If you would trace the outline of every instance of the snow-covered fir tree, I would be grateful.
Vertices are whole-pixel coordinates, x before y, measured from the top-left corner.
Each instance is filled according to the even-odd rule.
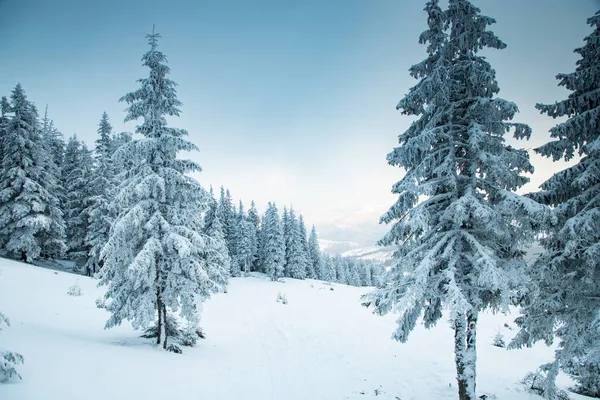
[[[36,107],[28,101],[22,87],[19,83],[12,92],[7,124],[4,131],[2,160],[0,166],[0,242],[6,251],[24,261],[29,262],[38,257],[43,249],[56,249],[57,254],[64,250],[64,226],[58,200],[48,189],[54,181],[46,170],[46,156]]]
[[[346,261],[348,268],[347,277],[347,281],[348,285],[360,287],[358,286],[361,286],[361,281],[359,271],[358,272],[359,267],[359,263],[357,260],[353,259],[347,259]]]
[[[252,266],[252,270],[256,271],[258,268],[260,260],[259,259],[259,250],[260,242],[259,238],[261,233],[260,232],[260,218],[254,201],[252,201],[247,217],[248,217],[248,221],[252,224],[252,228],[254,232],[254,242],[252,245],[254,252],[253,256],[254,261]]]
[[[219,261],[216,252],[220,255],[217,244],[202,232],[201,216],[207,209],[210,197],[206,190],[187,174],[201,169],[193,161],[176,158],[181,151],[197,151],[196,146],[186,140],[187,132],[183,129],[168,127],[166,117],[179,117],[181,104],[176,95],[176,83],[168,78],[170,71],[163,53],[157,49],[159,35],[153,32],[147,36],[151,48],[143,57],[143,65],[149,68],[149,76],[139,80],[140,88],[120,99],[129,105],[126,121],[144,119],[135,131],[144,137],[121,146],[114,157],[120,160],[128,158],[134,162],[127,178],[119,185],[114,199],[120,212],[111,229],[108,242],[100,254],[105,263],[99,274],[100,284],[108,286],[104,300],[97,304],[112,313],[106,324],[107,328],[120,324],[122,320],[130,320],[134,328],[146,327],[158,321],[158,344],[164,339],[162,347],[167,348],[168,332],[164,330],[167,313],[179,312],[180,317],[193,325],[198,323],[201,303],[212,294],[222,289],[226,274],[224,258]]]
[[[230,191],[225,189],[221,186],[219,203],[217,209],[217,214],[222,224],[226,242],[230,258],[231,258],[230,271],[231,276],[239,276],[240,272],[240,269],[235,256],[236,244],[236,237],[235,232],[236,228],[235,223],[235,217]]]
[[[64,154],[65,145],[62,133],[57,130],[48,115],[48,107],[46,107],[44,118],[42,122],[42,136],[44,148],[44,152],[45,170],[47,174],[47,178],[44,184],[48,191],[57,201],[54,219],[56,224],[60,226],[61,231],[65,231],[64,215],[60,206],[64,203],[65,197],[65,192],[61,178],[61,170]],[[55,236],[51,233],[47,234],[42,233],[40,239],[42,244],[41,255],[47,258],[56,258],[60,257],[64,254],[65,250],[64,238]]]
[[[322,273],[320,279],[326,282],[332,282],[336,280],[336,272],[334,260],[331,256],[327,255],[323,255],[322,260]]]
[[[285,254],[284,271],[284,275],[290,276],[288,263],[291,258],[291,249],[290,245],[291,237],[291,233],[289,213],[288,214],[287,206],[284,206],[281,222],[284,240]]]
[[[315,272],[313,278],[318,279],[322,279],[325,274],[323,268],[324,268],[316,230],[315,226],[313,224],[308,242],[308,253],[311,266],[311,270]]]
[[[206,234],[211,228],[214,221],[216,217],[218,203],[214,196],[213,188],[214,187],[210,186],[209,191],[210,198],[208,207],[204,215],[203,220],[203,229]],[[223,235],[222,225],[221,227],[221,234]]]
[[[236,254],[237,262],[241,270],[246,274],[251,271],[251,266],[253,265],[256,252],[256,244],[257,244],[255,227],[252,222],[250,222],[247,215],[245,214],[242,201],[240,200],[237,218],[236,243]]]
[[[558,337],[559,343],[554,362],[543,367],[549,371],[544,394],[548,399],[556,396],[555,378],[560,368],[569,373],[578,384],[578,391],[587,395],[600,397],[600,33],[600,11],[586,21],[593,29],[582,47],[574,51],[580,56],[574,73],[558,74],[559,85],[570,91],[568,98],[553,104],[536,106],[541,112],[554,118],[567,117],[566,121],[560,123],[551,129],[552,141],[536,149],[537,153],[553,159],[570,161],[578,157],[576,164],[555,174],[541,186],[541,191],[531,195],[536,201],[553,207],[553,217],[542,235],[543,252],[529,270],[533,286],[517,321],[522,329],[510,347],[530,346],[541,339],[550,344]]]
[[[263,271],[274,281],[279,281],[284,275],[285,247],[282,224],[280,222],[277,208],[275,204],[269,202],[263,221],[263,258]]]
[[[357,260],[358,266],[358,271],[360,279],[360,285],[363,286],[370,286],[372,285],[371,278],[371,263],[366,262],[362,260]]]
[[[113,148],[112,127],[105,111],[101,117],[97,131],[98,135],[94,151],[95,163],[89,189],[89,196],[86,200],[89,225],[84,241],[85,247],[89,249],[86,264],[86,269],[89,275],[95,274],[102,266],[100,255],[102,248],[107,244],[109,232],[113,222],[113,216],[110,206],[115,190],[115,170],[112,160]]]
[[[347,264],[344,258],[337,254],[333,259],[333,263],[335,270],[335,281],[342,284],[347,284]]]
[[[308,242],[307,232],[303,217],[300,213],[298,223],[300,237],[301,247],[302,256],[304,260],[305,278],[316,278],[316,273],[313,267],[311,260]]]
[[[204,227],[204,231],[207,236],[208,243],[206,253],[206,270],[211,272],[210,278],[213,279],[219,290],[225,290],[228,281],[231,259],[228,252],[226,243],[223,232],[223,227],[217,215],[216,214],[210,225]]]
[[[389,164],[403,168],[406,174],[392,189],[399,199],[382,218],[382,222],[394,224],[380,244],[400,246],[384,285],[363,299],[365,305],[373,305],[377,313],[385,314],[394,308],[402,312],[393,338],[405,342],[422,314],[426,328],[441,320],[443,308],[449,309],[449,318],[455,331],[455,353],[459,398],[463,400],[476,400],[476,332],[479,312],[487,308],[507,309],[516,286],[525,284],[520,272],[524,266],[521,255],[524,246],[534,240],[530,218],[538,218],[544,208],[511,193],[529,180],[522,174],[533,171],[527,152],[507,145],[503,136],[512,129],[516,139],[528,138],[531,131],[528,126],[511,122],[518,109],[514,103],[495,97],[499,90],[492,67],[478,52],[484,48],[503,49],[506,45],[487,29],[495,20],[480,14],[480,10],[466,0],[450,0],[447,11],[441,11],[437,0],[429,0],[425,7],[428,17],[428,28],[420,37],[420,43],[427,44],[428,58],[410,68],[411,75],[419,81],[396,106],[403,114],[418,116],[417,120],[399,137],[399,145],[387,157]]]
[[[86,240],[90,226],[89,201],[92,191],[90,184],[93,178],[93,160],[92,155],[85,144],[78,139],[75,134],[67,141],[62,169],[62,180],[65,191],[64,210],[68,251],[67,254],[70,259],[79,261],[85,264],[90,248]]]
[[[298,279],[304,279],[306,276],[306,267],[308,263],[301,239],[301,234],[299,222],[296,218],[294,210],[290,209],[287,216],[288,232],[285,245],[286,260],[285,271],[286,276]]]

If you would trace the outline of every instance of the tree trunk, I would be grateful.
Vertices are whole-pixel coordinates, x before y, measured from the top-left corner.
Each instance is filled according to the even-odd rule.
[[[157,312],[158,316],[157,331],[157,344],[161,344],[162,334],[162,304],[159,291],[157,288]]]
[[[21,261],[26,262],[24,263],[28,263],[28,261],[27,252],[25,250],[21,250]]]
[[[165,332],[164,339],[163,347],[166,351],[167,347],[168,333],[169,333],[167,329],[167,316],[166,307],[163,303],[162,307],[163,307],[162,315],[163,314],[165,328]]]
[[[459,400],[476,400],[476,336],[477,312],[471,312],[466,315],[459,315],[455,322],[455,360],[457,372],[457,378],[459,394]]]

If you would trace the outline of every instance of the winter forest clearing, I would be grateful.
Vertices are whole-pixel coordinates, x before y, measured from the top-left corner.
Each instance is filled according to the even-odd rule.
[[[101,114],[92,151],[76,134],[65,140],[46,110],[42,118],[20,82],[0,103],[0,380],[1,398],[71,398],[142,397],[210,398],[345,399],[379,397],[393,399],[522,399],[540,396],[553,400],[600,395],[600,10],[587,19],[588,33],[575,51],[578,58],[573,72],[555,75],[559,85],[569,92],[559,101],[534,104],[537,112],[555,123],[541,145],[526,147],[535,131],[521,118],[519,104],[498,96],[501,85],[486,54],[508,47],[491,29],[496,22],[468,0],[425,1],[426,28],[416,39],[427,55],[408,70],[414,80],[395,108],[410,121],[386,160],[400,172],[390,184],[395,201],[378,221],[389,229],[377,243],[383,251],[348,251],[343,255],[323,252],[315,224],[308,230],[303,216],[291,205],[245,203],[221,185],[218,193],[200,183],[199,146],[180,124],[183,106],[157,31],[146,34],[147,46],[141,60],[145,75],[118,100],[125,108],[124,122],[135,132],[114,132],[107,112]],[[523,192],[536,173],[532,156],[544,157],[551,174],[535,192]],[[393,248],[391,259],[377,260]]]
[[[194,348],[186,348],[182,356],[161,352],[126,324],[108,331],[101,329],[109,313],[94,307],[94,301],[104,293],[93,279],[34,267],[1,259],[0,302],[7,314],[12,315],[12,327],[3,332],[3,345],[28,352],[27,362],[19,369],[25,380],[2,386],[2,400],[37,400],[42,392],[45,398],[69,400],[85,398],[90,400],[143,398],[149,400],[169,398],[218,399],[381,399],[385,400],[454,399],[456,390],[452,347],[453,333],[444,323],[430,331],[420,327],[415,331],[415,340],[403,345],[389,339],[389,334],[395,327],[395,317],[378,318],[360,305],[358,300],[368,289],[335,284],[328,285],[320,281],[287,279],[284,283],[270,282],[265,275],[231,279],[227,294],[219,294],[205,304],[201,324],[206,330],[206,337]],[[509,351],[492,345],[494,336],[500,331],[507,341],[517,332],[510,316],[485,314],[481,324],[479,385],[483,393],[507,400],[528,400],[533,398],[519,382],[526,373],[552,358],[552,351],[541,344],[523,351]],[[81,288],[82,296],[67,296],[67,290],[77,282]],[[287,296],[288,304],[284,305],[275,300],[280,292]],[[569,380],[562,376],[558,384],[569,385]],[[503,327],[506,321],[512,329]]]

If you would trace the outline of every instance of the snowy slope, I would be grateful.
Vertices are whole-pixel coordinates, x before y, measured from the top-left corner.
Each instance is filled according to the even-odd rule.
[[[2,346],[23,353],[26,364],[20,369],[24,380],[0,386],[0,400],[48,400],[215,399],[276,400],[357,399],[453,399],[457,398],[453,357],[453,333],[446,323],[428,331],[419,326],[405,345],[389,339],[395,327],[394,317],[376,317],[358,303],[359,296],[368,289],[335,285],[329,286],[317,281],[294,281],[276,283],[257,277],[232,279],[228,294],[218,295],[205,305],[202,326],[209,337],[194,348],[184,348],[183,356],[165,352],[139,337],[128,324],[106,331],[102,328],[108,314],[94,306],[94,302],[102,293],[93,279],[0,259],[0,308],[11,318],[12,326],[0,333]],[[527,393],[517,382],[525,373],[550,359],[551,351],[542,345],[522,351],[508,351],[491,346],[492,337],[510,316],[483,315],[478,333],[479,353],[478,390],[504,400],[541,399]],[[67,296],[67,289],[78,280],[84,294],[80,297]],[[286,305],[275,302],[278,291],[285,293],[290,303]],[[561,377],[561,385],[570,384],[565,377]]]

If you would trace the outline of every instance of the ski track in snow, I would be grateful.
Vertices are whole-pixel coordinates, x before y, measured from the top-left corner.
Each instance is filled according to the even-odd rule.
[[[135,332],[127,322],[111,330],[102,329],[109,314],[95,307],[95,301],[105,290],[96,286],[96,280],[0,259],[0,308],[11,320],[12,326],[0,332],[1,346],[22,353],[26,362],[20,370],[23,380],[0,386],[0,400],[64,400],[198,399],[293,400],[384,400],[457,399],[453,353],[453,332],[444,321],[430,331],[418,325],[405,345],[391,340],[396,316],[377,317],[359,304],[359,296],[370,289],[333,284],[329,286],[319,281],[286,279],[285,283],[272,282],[258,276],[232,279],[227,294],[219,294],[205,304],[201,325],[208,335],[194,348],[183,347],[184,355],[167,353]],[[480,321],[478,335],[478,394],[486,393],[502,400],[542,399],[527,392],[518,382],[528,372],[552,358],[552,350],[542,345],[519,351],[508,351],[491,346],[492,337],[501,328],[506,340],[516,333],[503,327],[504,322],[512,322],[514,316],[484,314]],[[72,297],[67,295],[67,290],[78,279],[84,296]],[[287,295],[288,305],[276,302],[277,292]],[[571,382],[561,374],[559,384],[566,387]],[[572,394],[573,399],[585,398]]]

